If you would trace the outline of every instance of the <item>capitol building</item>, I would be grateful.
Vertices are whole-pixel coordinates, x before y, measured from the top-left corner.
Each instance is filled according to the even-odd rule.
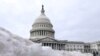
[[[42,43],[42,46],[48,46],[52,48],[52,49],[59,50],[74,51],[88,52],[87,53],[89,52],[100,51],[100,41],[94,42],[85,43],[85,42],[72,41],[64,40],[59,40],[55,39],[55,29],[54,31],[53,26],[51,22],[50,21],[50,20],[45,14],[44,6],[42,4],[41,14],[35,21],[32,26],[32,29],[30,31],[30,40],[37,43]]]

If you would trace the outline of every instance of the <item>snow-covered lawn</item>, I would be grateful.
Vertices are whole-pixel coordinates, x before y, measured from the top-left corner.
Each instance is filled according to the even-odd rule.
[[[29,40],[27,40],[13,34],[6,30],[2,28],[0,28],[0,56],[91,56],[93,55],[88,53],[74,52],[76,51],[72,52],[64,51],[53,50],[49,47],[45,47],[41,46],[41,44],[34,43]]]

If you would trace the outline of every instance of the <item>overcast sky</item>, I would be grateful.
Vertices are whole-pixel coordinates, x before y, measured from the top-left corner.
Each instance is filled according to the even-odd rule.
[[[38,16],[40,15],[41,5],[44,4],[44,6],[46,13],[45,11],[46,16],[50,19],[54,27],[55,33],[55,38],[58,39],[74,41],[84,41],[88,42],[92,41],[96,41],[100,40],[100,0],[0,0],[0,27],[2,27],[8,30],[13,33],[28,39],[30,36],[30,32],[29,32],[33,23]]]

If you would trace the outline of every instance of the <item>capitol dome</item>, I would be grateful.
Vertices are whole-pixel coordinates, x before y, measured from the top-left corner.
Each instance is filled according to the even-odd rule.
[[[55,31],[53,30],[53,26],[50,21],[49,19],[45,14],[44,6],[42,5],[41,15],[36,19],[32,26],[32,28],[30,32],[31,39],[38,38],[43,38],[47,37],[54,38],[54,35]]]
[[[35,21],[35,23],[51,23],[49,19],[45,14],[41,14]]]

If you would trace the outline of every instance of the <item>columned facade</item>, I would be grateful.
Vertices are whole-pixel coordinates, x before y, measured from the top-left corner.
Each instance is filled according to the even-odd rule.
[[[65,49],[65,44],[55,43],[42,43],[42,46],[49,46],[53,48],[51,49],[60,50],[65,50],[64,47]]]

